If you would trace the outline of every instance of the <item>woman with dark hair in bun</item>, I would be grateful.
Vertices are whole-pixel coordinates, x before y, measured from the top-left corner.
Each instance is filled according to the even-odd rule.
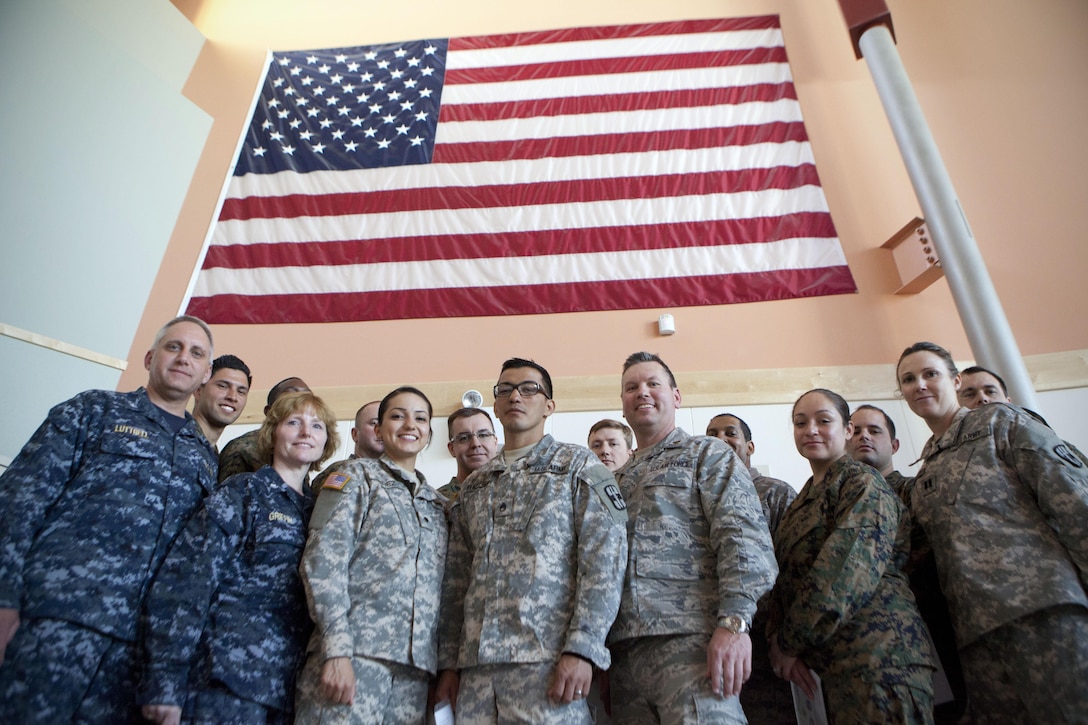
[[[405,386],[390,392],[379,405],[377,430],[385,448],[380,459],[354,459],[325,478],[313,516],[302,568],[311,614],[316,624],[298,689],[297,723],[423,723],[430,681],[437,668],[437,619],[446,554],[448,531],[444,510],[445,498],[432,489],[416,466],[417,456],[431,440],[432,405],[420,390]]]
[[[932,657],[927,633],[902,569],[910,551],[909,528],[901,502],[875,469],[848,457],[845,444],[852,434],[848,404],[837,393],[817,388],[804,394],[794,404],[792,416],[796,450],[809,461],[813,474],[785,514],[774,538],[780,573],[772,594],[771,616],[767,631],[775,673],[801,687],[811,699],[817,691],[809,667],[820,675],[827,702],[828,717],[832,723],[932,723]]]
[[[931,342],[918,342],[903,351],[897,365],[897,386],[911,410],[923,419],[933,434],[922,451],[923,464],[910,491],[912,514],[921,525],[934,552],[942,590],[946,594],[961,658],[971,713],[974,723],[1088,723],[1088,578],[1088,468],[1055,433],[1024,410],[1006,403],[991,403],[969,411],[956,398],[961,379],[949,351]]]

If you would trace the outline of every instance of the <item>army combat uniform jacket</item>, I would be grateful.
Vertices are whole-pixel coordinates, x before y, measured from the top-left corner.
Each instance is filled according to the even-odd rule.
[[[773,596],[769,631],[777,634],[783,654],[800,657],[823,677],[846,677],[885,684],[928,687],[932,662],[927,634],[902,568],[910,552],[909,521],[902,503],[874,468],[844,456],[832,464],[820,485],[814,486],[811,477],[795,500],[774,537],[780,572]]]
[[[311,615],[316,624],[307,655],[325,661],[332,658],[358,656],[404,664],[431,673],[437,672],[437,623],[441,585],[446,558],[448,532],[444,509],[445,499],[436,493],[417,471],[418,481],[385,456],[380,459],[351,459],[324,480],[311,520],[311,529],[301,566]]]
[[[942,588],[947,597],[960,649],[983,635],[1028,614],[1061,604],[1088,604],[1088,468],[1051,430],[1014,406],[996,402],[973,410],[961,409],[941,438],[930,438],[922,452],[924,462],[912,490],[912,511],[924,529],[935,555]]]
[[[705,436],[692,437],[678,428],[650,449],[637,456],[617,472],[619,486],[629,508],[628,532],[629,552],[621,609],[609,637],[609,643],[645,636],[713,633],[720,617],[736,614],[751,622],[759,598],[773,586],[777,572],[772,543],[759,498],[747,470],[723,441]]]
[[[556,662],[562,653],[573,653],[606,670],[611,660],[604,641],[619,604],[626,550],[624,505],[610,471],[585,447],[557,442],[547,434],[528,454],[508,466],[500,454],[467,478],[450,509],[450,556],[444,587],[440,664],[443,669],[495,664]]]
[[[19,609],[21,619],[44,618],[65,620],[123,641],[136,642],[138,614],[150,582],[175,538],[203,499],[215,486],[216,454],[189,414],[176,434],[168,415],[152,403],[143,387],[133,392],[86,391],[54,407],[0,479],[0,607]]]
[[[139,697],[140,704],[169,704],[183,706],[187,697],[215,682],[229,689],[237,697],[288,713],[293,710],[295,678],[302,662],[311,628],[303,588],[298,571],[313,503],[312,495],[295,493],[269,465],[256,472],[229,477],[204,504],[175,543],[151,589],[147,607],[148,629],[144,644],[146,662]]]

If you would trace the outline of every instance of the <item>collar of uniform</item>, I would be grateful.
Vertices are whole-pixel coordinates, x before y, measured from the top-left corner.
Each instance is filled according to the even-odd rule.
[[[383,453],[378,461],[389,473],[406,485],[409,491],[413,496],[428,499],[437,499],[437,494],[426,481],[425,475],[417,469],[412,473],[404,469],[394,462],[387,454]]]
[[[676,427],[664,438],[649,448],[639,457],[644,460],[654,457],[665,450],[679,448],[683,446],[685,441],[692,436],[685,432],[682,428]]]
[[[167,413],[150,401],[146,388],[141,386],[137,390],[121,394],[127,403],[153,421],[165,430],[172,433],[173,429],[166,418]],[[207,440],[193,416],[186,409],[184,417],[186,421],[176,435],[183,435],[192,437],[202,445],[213,460],[218,460],[218,454],[216,448]]]
[[[966,417],[971,410],[962,406],[956,413],[951,423],[946,431],[938,438],[931,436],[924,447],[919,460],[923,460],[936,453],[951,447],[957,442],[961,433]]]

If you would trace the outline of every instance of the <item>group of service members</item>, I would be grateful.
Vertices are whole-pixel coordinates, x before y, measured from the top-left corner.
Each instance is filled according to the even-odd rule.
[[[730,412],[712,418],[705,435],[690,436],[674,424],[682,398],[673,373],[658,355],[635,352],[623,364],[620,395],[625,421],[603,420],[591,427],[587,447],[557,441],[543,431],[556,403],[549,371],[532,359],[507,359],[492,392],[504,446],[487,411],[466,407],[448,417],[449,449],[458,474],[437,490],[415,466],[431,439],[432,405],[422,390],[406,385],[359,409],[353,430],[354,453],[312,477],[339,447],[333,411],[298,378],[287,378],[270,391],[261,428],[215,451],[221,432],[241,414],[253,377],[233,355],[213,359],[211,331],[201,320],[183,315],[162,327],[146,357],[148,385],[131,393],[88,391],[56,407],[0,479],[0,710],[10,722],[422,723],[434,708],[450,707],[459,723],[591,723],[598,716],[585,700],[595,684],[614,723],[795,722],[789,682],[811,699],[821,691],[833,723],[1086,722],[1088,698],[1080,676],[1088,671],[1088,464],[1034,415],[1009,403],[997,375],[977,367],[959,374],[947,350],[928,342],[906,348],[896,367],[898,390],[933,432],[913,480],[894,472],[895,424],[878,407],[849,405],[829,389],[808,390],[792,407],[794,441],[813,474],[799,491],[750,467],[755,446],[749,425]],[[933,708],[931,634],[956,700],[948,709]]]

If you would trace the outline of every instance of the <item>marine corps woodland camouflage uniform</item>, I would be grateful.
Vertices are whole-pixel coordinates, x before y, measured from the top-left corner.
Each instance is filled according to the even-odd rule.
[[[450,554],[444,586],[440,663],[441,669],[462,669],[456,716],[459,722],[587,723],[591,719],[584,699],[553,706],[546,701],[547,677],[562,654],[570,652],[605,670],[611,658],[604,642],[619,603],[626,549],[624,504],[611,473],[586,447],[559,443],[546,434],[527,455],[508,465],[500,454],[467,478],[450,509]]]
[[[255,472],[272,461],[261,461],[257,454],[257,442],[259,429],[245,432],[240,436],[229,441],[219,453],[218,481],[222,482],[231,476],[243,473]]]
[[[613,719],[618,723],[651,722],[745,722],[737,698],[723,699],[713,694],[707,675],[707,647],[721,617],[736,614],[751,622],[759,598],[772,587],[777,571],[769,530],[749,473],[726,443],[706,436],[693,437],[678,428],[651,448],[641,451],[617,472],[618,483],[629,508],[627,569],[620,611],[608,639],[616,661],[610,676]]]
[[[135,716],[137,625],[144,597],[173,540],[216,482],[216,454],[189,413],[182,420],[156,407],[142,388],[132,392],[86,391],[54,407],[0,479],[0,607],[18,609],[21,621],[0,668],[0,711],[6,721],[56,723],[77,718],[101,722],[124,722]]]
[[[297,723],[350,723],[355,724],[423,722],[429,679],[437,670],[437,621],[448,534],[444,509],[445,499],[432,490],[418,471],[414,477],[383,455],[379,460],[353,459],[325,479],[311,518],[311,530],[303,558],[302,571],[311,614],[316,626],[308,648],[307,661],[298,684]],[[350,657],[357,681],[353,705],[332,705],[319,696],[318,687],[324,662],[337,657]]]
[[[942,588],[948,600],[960,650],[972,713],[976,723],[1039,722],[1088,722],[1088,687],[1083,679],[1088,671],[1088,468],[1055,433],[1015,406],[995,402],[973,410],[961,409],[943,435],[929,440],[923,450],[924,463],[915,480],[911,507],[933,547]]]
[[[932,659],[928,636],[902,569],[910,552],[909,520],[899,499],[874,468],[844,456],[832,463],[819,486],[810,478],[789,509],[774,538],[780,573],[773,592],[768,638],[777,636],[782,654],[799,657],[821,676],[829,715],[831,723],[932,723]]]

